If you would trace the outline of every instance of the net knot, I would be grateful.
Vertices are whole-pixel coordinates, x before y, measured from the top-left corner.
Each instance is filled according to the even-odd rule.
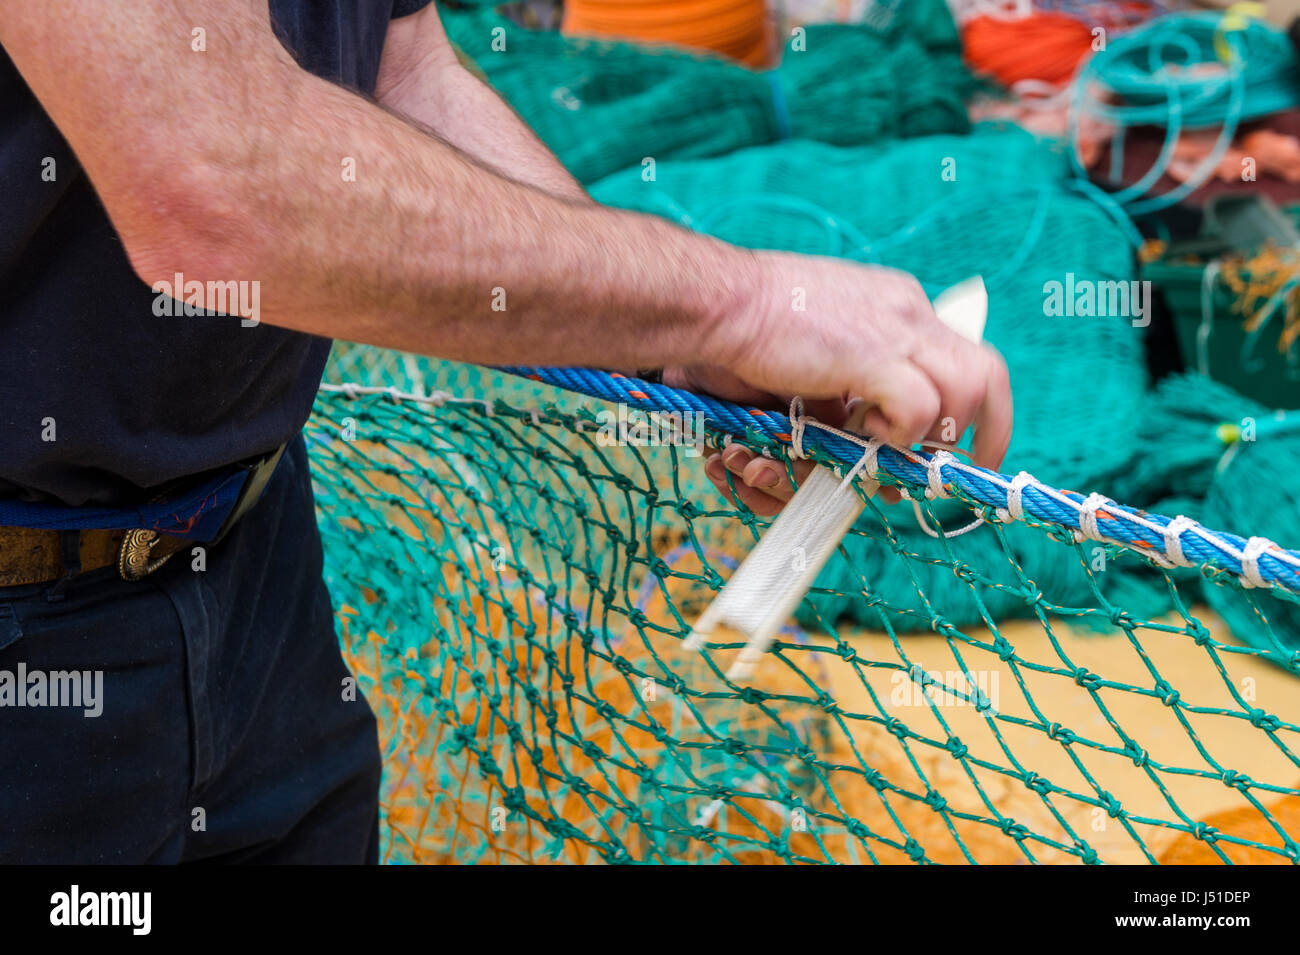
[[[1221,777],[1222,782],[1227,786],[1238,790],[1244,792],[1253,786],[1253,781],[1249,776],[1237,772],[1233,770],[1226,770]]]
[[[1074,673],[1073,678],[1077,685],[1086,689],[1095,690],[1099,688],[1103,682],[1101,677],[1097,674],[1090,671],[1080,666]]]
[[[706,844],[711,844],[717,839],[717,832],[709,827],[701,825],[696,825],[691,828],[690,833],[691,837]]]
[[[576,826],[562,819],[544,817],[541,821],[543,826],[553,835],[560,839],[568,839],[579,838],[584,834]]]
[[[970,583],[976,580],[978,575],[969,564],[960,563],[952,568],[953,575],[958,579],[966,583]]]
[[[1162,679],[1155,684],[1155,690],[1164,705],[1169,706],[1176,706],[1180,700],[1180,694],[1166,681]]]
[[[621,718],[620,710],[607,701],[601,699],[593,709],[598,716],[608,721],[613,722]]]
[[[744,742],[734,738],[729,738],[722,742],[722,750],[729,755],[738,757],[742,757],[748,753],[750,747]]]
[[[1024,840],[1028,835],[1028,829],[1023,825],[1008,817],[1003,817],[1000,822],[999,827],[1004,834],[1018,841]]]
[[[932,789],[927,791],[924,801],[932,809],[937,812],[941,812],[948,807],[947,800],[938,792]]]
[[[1052,789],[1051,785],[1046,779],[1035,772],[1030,771],[1022,779],[1026,787],[1039,795],[1044,795]]]
[[[1103,791],[1099,793],[1102,806],[1111,818],[1119,818],[1126,814],[1119,800],[1112,794],[1107,791]]]
[[[1134,619],[1130,613],[1118,607],[1114,607],[1110,609],[1109,616],[1110,621],[1114,627],[1129,630],[1134,626]]]
[[[1149,762],[1149,755],[1147,751],[1139,747],[1135,741],[1130,740],[1127,744],[1124,751],[1130,758],[1136,767],[1141,768],[1145,767]]]
[[[1047,728],[1047,737],[1055,741],[1059,741],[1067,745],[1078,741],[1079,737],[1074,732],[1057,722],[1052,722]]]
[[[456,753],[462,752],[466,749],[471,747],[476,737],[474,730],[470,727],[458,726],[453,731],[451,735],[451,740],[449,748],[451,752]]]
[[[946,747],[952,756],[959,760],[965,757],[969,751],[967,746],[958,738],[954,737],[949,739]]]
[[[1281,722],[1276,716],[1261,709],[1256,708],[1249,711],[1248,717],[1251,724],[1257,728],[1270,732],[1273,732],[1280,728]]]
[[[1028,606],[1035,606],[1043,600],[1043,595],[1041,590],[1031,581],[1026,581],[1024,587],[1020,589],[1020,594],[1022,598]]]
[[[1077,851],[1081,862],[1086,865],[1095,865],[1100,862],[1100,858],[1096,850],[1084,843],[1076,842],[1075,847]]]
[[[878,770],[872,769],[868,769],[864,774],[864,780],[871,786],[878,791],[882,791],[888,788],[888,782],[882,774]]]

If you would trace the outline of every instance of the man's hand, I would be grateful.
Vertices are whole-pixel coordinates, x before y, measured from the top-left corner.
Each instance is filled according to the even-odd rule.
[[[743,403],[784,408],[793,394],[806,398],[805,413],[836,426],[843,420],[846,399],[861,398],[869,405],[864,427],[869,434],[905,448],[927,439],[950,443],[975,424],[974,463],[991,468],[999,467],[1007,449],[1012,427],[1012,407],[1006,365],[993,349],[971,343],[942,324],[917,281],[905,273],[833,260],[774,253],[759,253],[758,286],[733,321],[738,337],[726,346],[734,349],[721,366],[666,369],[665,381]],[[733,499],[725,471],[732,471],[740,500],[761,516],[777,513],[794,492],[784,467],[733,445],[706,462],[707,475],[729,499]],[[803,463],[794,469],[800,481],[811,467]],[[881,494],[887,502],[897,500],[897,492],[887,489]]]

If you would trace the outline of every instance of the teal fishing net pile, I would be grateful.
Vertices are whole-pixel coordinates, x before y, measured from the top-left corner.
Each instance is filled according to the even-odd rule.
[[[757,72],[718,58],[687,52],[530,31],[485,8],[444,14],[448,35],[580,181],[588,182],[645,160],[717,156],[748,146],[792,138],[851,144],[966,130],[969,125],[963,95],[971,81],[962,63],[959,35],[943,0],[909,0],[879,26],[813,25],[791,43],[776,70]]]
[[[1300,539],[1300,509],[1278,503],[1291,500],[1300,470],[1300,416],[1293,412],[1276,412],[1200,374],[1190,373],[1165,378],[1144,401],[1136,454],[1107,484],[1117,498],[1158,513],[1184,514],[1209,526],[1249,525],[1264,529],[1277,540]],[[1228,599],[1222,588],[1207,583],[1195,570],[1170,571],[1187,600],[1202,599],[1225,619],[1236,637],[1260,648],[1300,648],[1300,610],[1293,602],[1262,592],[1247,599]],[[1158,588],[1147,589],[1142,609],[1152,614],[1169,610]],[[1156,578],[1153,570],[1134,567],[1134,574],[1150,583]],[[1140,600],[1136,587],[1128,591]]]

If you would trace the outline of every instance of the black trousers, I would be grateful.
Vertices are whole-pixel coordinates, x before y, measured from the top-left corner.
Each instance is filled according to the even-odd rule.
[[[200,554],[184,549],[142,582],[125,582],[110,567],[53,585],[0,588],[0,863],[171,863],[182,862],[357,863],[377,861],[380,760],[374,716],[340,657],[329,598],[321,578],[321,547],[302,437],[291,443],[259,502],[220,544]]]

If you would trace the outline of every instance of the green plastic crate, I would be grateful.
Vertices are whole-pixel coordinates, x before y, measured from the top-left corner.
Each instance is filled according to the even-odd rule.
[[[1283,355],[1276,346],[1283,326],[1280,311],[1252,336],[1244,332],[1244,316],[1234,311],[1235,295],[1221,280],[1211,275],[1207,289],[1207,265],[1158,260],[1145,266],[1142,274],[1162,295],[1172,314],[1184,364],[1190,370],[1197,370],[1272,408],[1300,409],[1300,342]],[[1286,207],[1286,212],[1300,224],[1300,205]]]

